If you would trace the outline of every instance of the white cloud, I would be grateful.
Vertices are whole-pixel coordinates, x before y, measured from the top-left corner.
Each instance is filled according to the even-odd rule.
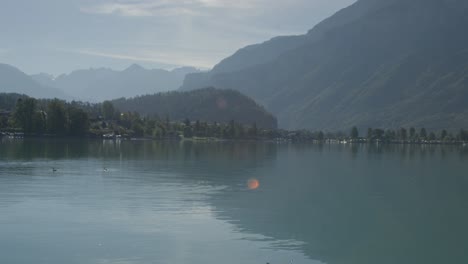
[[[144,17],[145,16],[155,16],[188,15],[202,15],[208,13],[210,9],[252,9],[256,7],[261,3],[265,4],[267,0],[183,0],[106,0],[103,2],[98,4],[92,3],[81,8],[81,11],[86,13],[105,14],[112,14],[124,16]]]
[[[143,1],[139,2],[131,1],[120,2],[114,1],[110,1],[105,3],[94,5],[86,6],[81,8],[81,11],[86,13],[105,14],[114,14],[123,16],[136,17],[154,16],[156,15],[161,16],[182,15],[180,14],[196,15],[197,13],[192,10],[181,5],[166,3],[166,1]]]
[[[196,0],[193,2],[197,2],[202,5],[206,7],[227,8],[254,8],[259,2],[263,2],[260,0],[235,0],[237,1],[229,0]]]
[[[135,27],[133,32],[127,32],[129,38],[124,41],[131,40],[127,47],[117,47],[122,39],[109,44],[109,48],[86,45],[86,49],[81,49],[77,52],[84,55],[122,60],[159,63],[176,66],[181,65],[192,66],[202,68],[211,68],[221,60],[244,46],[264,41],[276,36],[304,34],[309,27],[309,18],[302,19],[307,22],[291,20],[291,13],[319,5],[323,0],[290,0],[286,1],[266,0],[81,0],[81,12],[96,14],[138,18],[143,17],[144,19],[133,19],[132,23],[143,23],[141,28]],[[139,42],[158,42],[162,44],[145,47],[138,46]],[[128,23],[127,19],[115,19],[117,23]],[[294,17],[303,17],[298,14]]]
[[[191,66],[196,67],[202,69],[210,69],[213,65],[219,61],[219,57],[210,61],[206,56],[201,55],[187,54],[176,53],[172,52],[160,52],[144,51],[137,54],[105,52],[93,50],[87,50],[83,49],[81,50],[72,50],[71,52],[80,54],[85,55],[109,58],[121,60],[125,60],[137,62],[150,62],[164,64],[174,66]]]
[[[49,72],[57,74],[71,71],[77,68],[96,67],[100,66],[122,68],[128,61],[135,62],[142,61],[143,65],[167,66],[192,65],[197,67],[210,68],[221,60],[244,46],[265,41],[275,36],[282,35],[303,34],[318,22],[354,0],[66,0],[43,0],[39,1],[21,0],[15,1],[8,1],[8,8],[0,9],[0,26],[3,37],[0,46],[0,59],[19,66],[29,72]],[[24,9],[24,2],[30,2],[31,8]]]

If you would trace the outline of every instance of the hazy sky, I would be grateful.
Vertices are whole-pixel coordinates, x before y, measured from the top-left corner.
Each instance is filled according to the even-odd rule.
[[[120,70],[135,62],[149,68],[171,68],[184,65],[205,68],[210,68],[222,59],[244,46],[265,41],[275,36],[282,35],[303,34],[316,24],[336,11],[353,3],[356,0],[149,0],[0,0],[0,62],[11,64],[28,73],[46,72],[54,74],[67,73],[75,69],[95,67],[108,67]]]

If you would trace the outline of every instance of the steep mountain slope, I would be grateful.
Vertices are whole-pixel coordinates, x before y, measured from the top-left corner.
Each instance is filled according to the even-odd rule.
[[[187,77],[182,89],[194,89],[209,85],[221,88],[236,89],[252,97],[278,116],[280,126],[290,128],[330,129],[347,129],[354,125],[364,128],[370,126],[376,127],[421,126],[432,128],[457,128],[468,125],[468,36],[462,32],[468,24],[468,18],[465,14],[468,9],[468,2],[460,0],[360,0],[351,6],[342,10],[318,25],[304,36],[301,43],[295,48],[284,51],[278,49],[272,60],[256,65],[249,64],[219,73],[212,71],[207,78],[199,82],[194,75]],[[225,68],[225,61],[216,67]]]
[[[143,115],[157,115],[162,118],[168,117],[172,120],[177,120],[182,121],[187,118],[193,121],[198,120],[212,122],[228,123],[232,120],[243,124],[250,125],[256,123],[258,127],[267,128],[276,128],[278,120],[251,99],[236,91],[230,90],[223,90],[211,88],[207,88],[198,90],[186,92],[169,92],[143,96],[127,99],[122,98],[112,101],[116,108],[123,112],[137,112]]]
[[[24,73],[18,69],[12,66],[5,64],[0,64],[0,93],[15,93],[24,94],[35,97],[40,98],[58,98],[65,99],[69,97],[58,89],[49,87],[47,86],[41,85],[35,81],[29,76]]]
[[[35,80],[45,85],[50,85],[61,89],[78,99],[92,101],[99,101],[113,99],[121,97],[129,97],[146,94],[152,94],[156,92],[175,90],[181,85],[186,74],[199,71],[189,67],[176,69],[169,71],[157,69],[149,70],[135,64],[122,71],[116,71],[106,68],[82,70],[78,70],[66,75],[59,76],[55,79],[49,78],[45,75],[34,75]]]

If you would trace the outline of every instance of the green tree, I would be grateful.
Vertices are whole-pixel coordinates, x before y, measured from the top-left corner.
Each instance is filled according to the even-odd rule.
[[[387,141],[395,140],[396,136],[396,135],[395,131],[389,129],[387,130],[386,130],[384,135],[384,139]]]
[[[145,136],[144,135],[144,129],[142,125],[138,122],[134,122],[132,125],[131,129],[133,130],[134,136],[139,137]]]
[[[359,136],[359,132],[357,128],[357,127],[354,126],[351,131],[351,138],[353,139],[357,139]]]
[[[187,138],[192,138],[193,136],[193,130],[191,125],[191,121],[187,118],[184,120],[183,133],[184,137]]]
[[[256,138],[258,134],[258,130],[256,122],[249,128],[248,133],[249,137],[254,138]]]
[[[8,126],[8,120],[9,120],[7,116],[2,115],[1,117],[0,115],[0,129],[7,128]]]
[[[323,132],[321,131],[320,130],[317,136],[317,138],[319,141],[323,141],[325,137]]]
[[[153,119],[146,119],[144,123],[144,134],[149,136],[153,136],[155,132],[156,128],[156,121]]]
[[[405,128],[401,128],[400,131],[400,139],[406,141],[407,139],[407,130]]]
[[[168,128],[164,125],[160,123],[158,123],[156,129],[158,132],[159,130],[159,135],[160,139],[162,137],[166,137],[168,133]]]
[[[114,119],[115,109],[113,103],[109,101],[104,101],[102,104],[102,113],[105,120],[110,120]]]
[[[195,136],[200,137],[204,136],[203,135],[200,121],[198,120],[196,120],[194,128],[194,132]]]
[[[132,124],[132,114],[130,112],[126,112],[121,114],[119,120],[118,119],[118,124],[122,126],[127,129],[130,129]]]
[[[65,107],[63,102],[57,99],[53,99],[55,100],[50,101],[47,108],[47,128],[48,132],[53,134],[62,135],[66,134],[67,118]]]
[[[457,137],[458,139],[459,140],[464,141],[468,140],[468,132],[463,129],[461,129]]]
[[[46,113],[43,111],[36,111],[33,116],[33,131],[37,134],[43,134],[46,130]]]
[[[441,133],[440,138],[441,140],[445,140],[446,139],[448,135],[447,130],[444,129]]]
[[[421,128],[419,136],[423,139],[426,139],[427,137],[427,132],[425,128]]]
[[[193,131],[191,126],[185,126],[184,129],[183,133],[185,138],[192,138],[193,136]]]
[[[373,136],[373,129],[372,128],[368,128],[367,135],[367,139],[371,140]]]
[[[82,136],[86,135],[89,129],[90,122],[89,121],[89,117],[87,113],[81,109],[71,106],[70,106],[68,110],[68,115],[69,125],[68,123],[69,134],[75,136]]]
[[[414,140],[416,136],[416,129],[413,127],[411,127],[410,130],[410,139]]]
[[[31,133],[33,132],[34,124],[33,120],[36,109],[37,101],[33,98],[26,98],[24,99],[18,99],[15,109],[14,115],[14,119],[17,125],[22,129],[24,133]]]
[[[382,140],[384,136],[385,132],[383,129],[376,129],[374,130],[373,131],[373,136],[377,139],[378,139]]]
[[[222,137],[222,129],[220,125],[216,122],[213,125],[213,127],[211,136],[216,137]]]

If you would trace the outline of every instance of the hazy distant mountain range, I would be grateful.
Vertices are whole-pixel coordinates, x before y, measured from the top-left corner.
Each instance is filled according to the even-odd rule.
[[[27,75],[18,69],[12,66],[5,64],[0,64],[0,92],[5,93],[5,92],[25,94],[35,97],[40,98],[52,98],[56,97],[61,98],[66,98],[68,97],[64,92],[59,89],[46,85],[42,85],[38,83],[31,77]]]
[[[53,87],[57,88],[74,98],[89,101],[100,101],[124,97],[132,97],[138,95],[151,94],[178,89],[184,80],[186,74],[191,73],[198,72],[196,68],[187,67],[175,69],[171,71],[156,69],[149,70],[135,64],[122,71],[117,71],[105,68],[81,70],[74,71],[69,74],[63,74],[54,79],[51,75],[43,74],[31,75],[34,80],[44,86]]]
[[[359,0],[316,26],[305,35],[275,38],[264,43],[243,48],[230,57],[220,62],[211,72],[188,75],[181,90],[189,90],[209,86],[238,90],[255,99],[278,117],[280,127],[338,130],[347,129],[354,125],[364,128],[371,127],[425,126],[431,128],[459,128],[468,125],[468,35],[463,32],[468,26],[468,0]]]
[[[122,97],[133,97],[139,95],[151,94],[178,89],[182,84],[186,74],[200,71],[191,67],[178,68],[171,71],[156,69],[149,70],[135,64],[122,71],[117,71],[105,68],[72,71],[72,73],[60,75],[56,79],[51,75],[43,73],[29,76],[20,70],[10,65],[4,64],[0,64],[0,93],[18,93],[27,95],[38,98],[57,98],[71,100],[79,100],[95,102],[114,99]]]

